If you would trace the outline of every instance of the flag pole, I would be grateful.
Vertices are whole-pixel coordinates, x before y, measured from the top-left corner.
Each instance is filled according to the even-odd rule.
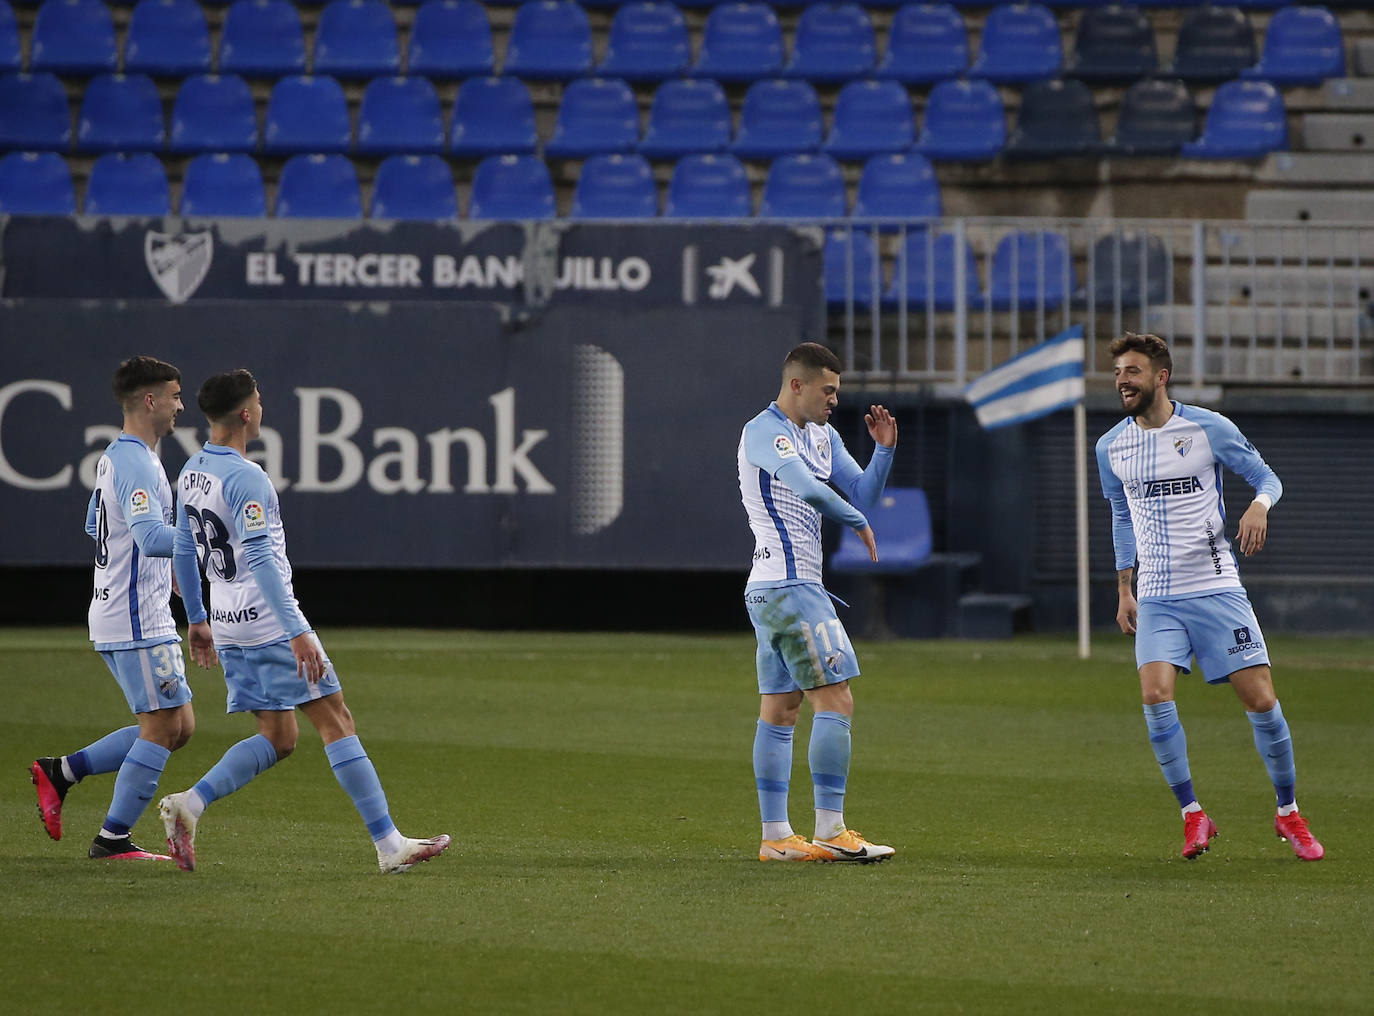
[[[1078,632],[1078,657],[1085,660],[1090,657],[1088,531],[1086,425],[1086,410],[1084,402],[1081,398],[1073,407],[1075,453],[1077,566]]]

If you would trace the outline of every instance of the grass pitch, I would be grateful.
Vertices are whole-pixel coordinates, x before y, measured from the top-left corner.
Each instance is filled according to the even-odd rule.
[[[0,631],[5,835],[0,845],[0,1007],[12,1013],[477,1012],[584,1013],[696,1012],[1370,1012],[1374,990],[1374,684],[1374,640],[1273,639],[1277,689],[1294,732],[1301,803],[1329,856],[1304,865],[1272,833],[1273,798],[1240,706],[1231,691],[1184,678],[1178,695],[1199,795],[1222,834],[1197,862],[1180,860],[1181,822],[1147,745],[1128,641],[1099,635],[1092,662],[1078,662],[1070,639],[862,644],[847,820],[899,854],[877,867],[760,864],[750,753],[756,712],[750,635],[718,637],[383,631],[322,632],[400,828],[411,835],[453,834],[449,853],[402,876],[378,876],[373,849],[307,724],[295,755],[206,813],[192,875],[168,865],[87,861],[84,852],[107,807],[113,777],[93,777],[68,795],[63,842],[48,841],[37,818],[25,767],[35,755],[74,751],[128,717],[119,691],[79,630]],[[223,714],[220,676],[193,670],[199,730],[169,764],[162,790],[185,789],[253,724]],[[804,718],[795,756],[791,816],[798,831],[812,831]],[[149,847],[161,840],[154,806],[134,832]]]

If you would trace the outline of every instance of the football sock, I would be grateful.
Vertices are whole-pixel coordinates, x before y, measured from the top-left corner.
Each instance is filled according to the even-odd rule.
[[[1278,807],[1294,804],[1296,776],[1290,732],[1278,701],[1268,712],[1248,712],[1247,716],[1253,728],[1254,743],[1263,760],[1275,790]]]
[[[363,820],[373,842],[379,842],[396,832],[396,827],[389,814],[386,798],[375,768],[355,734],[325,745],[325,751],[337,780],[350,797]]]
[[[137,737],[128,750],[127,754],[117,773],[111,805],[102,827],[102,835],[117,838],[129,835],[130,830],[146,808],[156,790],[167,760],[171,753],[168,748]]]
[[[815,809],[815,839],[829,839],[839,835],[845,831],[843,812],[826,809]]]
[[[788,794],[793,755],[794,727],[769,724],[760,718],[757,723],[753,749],[753,765],[764,839],[780,839],[793,834],[787,815]]]
[[[192,788],[203,804],[207,805],[238,790],[278,761],[275,749],[269,739],[261,734],[256,734],[231,746],[220,759]]]
[[[838,712],[818,711],[814,717],[809,746],[809,762],[813,783],[815,807],[818,813],[817,836],[834,835],[824,831],[820,825],[822,811],[842,814],[851,752],[850,718]]]
[[[1196,802],[1188,760],[1186,736],[1177,715],[1176,703],[1169,701],[1156,704],[1145,704],[1143,708],[1151,745],[1162,773],[1182,808]]]
[[[109,733],[86,747],[63,758],[63,774],[73,782],[77,782],[89,775],[113,772],[120,769],[139,733],[138,725],[131,725]]]

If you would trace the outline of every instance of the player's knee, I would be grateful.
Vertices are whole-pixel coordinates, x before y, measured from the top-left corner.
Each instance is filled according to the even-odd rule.
[[[283,737],[281,738],[271,739],[274,750],[278,761],[283,760],[293,752],[296,745],[296,739],[294,735],[288,739]]]

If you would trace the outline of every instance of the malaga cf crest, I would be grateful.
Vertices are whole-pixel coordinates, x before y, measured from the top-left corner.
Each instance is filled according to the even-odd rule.
[[[1185,457],[1190,450],[1193,444],[1193,437],[1186,438],[1178,438],[1174,440],[1173,445],[1175,450],[1181,457]]]
[[[145,234],[145,261],[155,283],[172,303],[182,303],[190,298],[206,276],[212,260],[213,242],[211,232],[168,234],[150,231]]]

